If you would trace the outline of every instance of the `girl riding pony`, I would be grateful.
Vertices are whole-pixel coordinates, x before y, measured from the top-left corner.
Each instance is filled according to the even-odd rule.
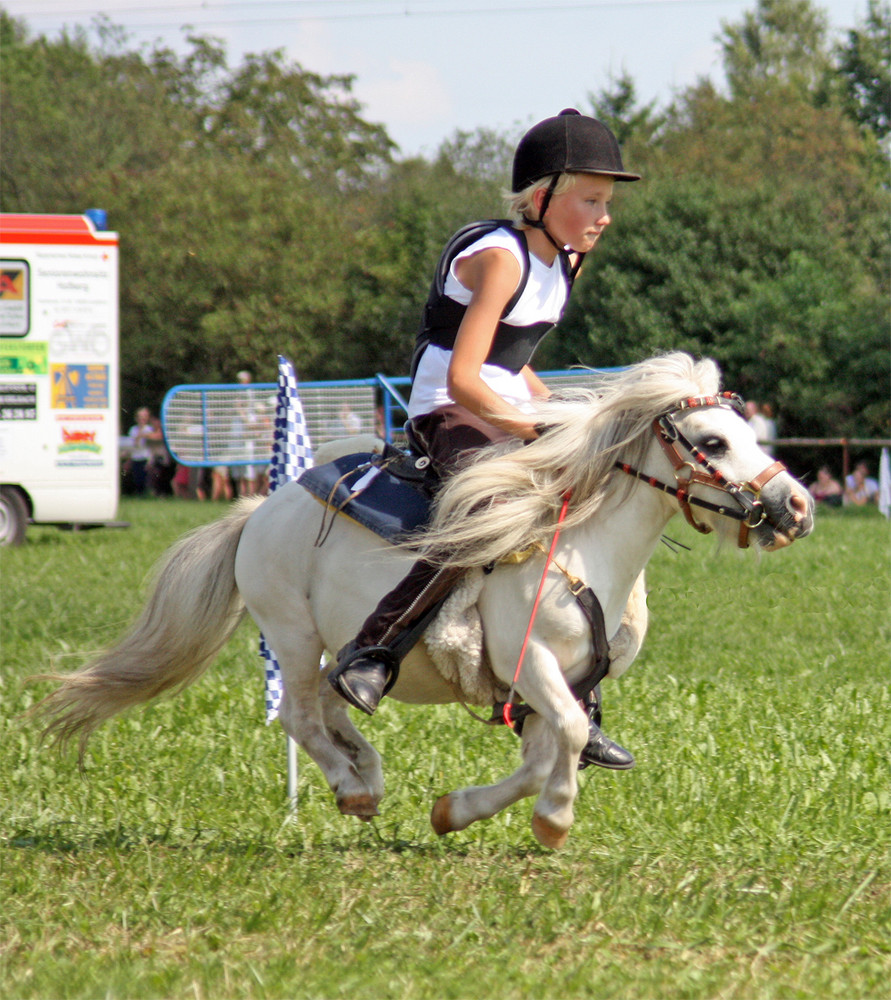
[[[426,453],[439,475],[448,475],[485,445],[510,439],[531,441],[541,434],[530,402],[550,393],[529,365],[536,347],[562,316],[584,257],[593,249],[611,220],[609,209],[615,181],[637,181],[641,176],[625,171],[616,137],[603,123],[569,109],[532,127],[522,138],[513,157],[511,220],[492,220],[462,229],[445,248],[426,306],[413,361],[408,430],[413,445]],[[452,589],[462,572],[418,560],[398,586],[384,597],[363,625],[357,638],[342,650],[328,680],[349,703],[370,716],[395,681],[399,668],[398,639]],[[580,768],[590,764],[626,770],[634,765],[634,756],[601,733],[597,699],[588,703],[589,740],[580,758]]]

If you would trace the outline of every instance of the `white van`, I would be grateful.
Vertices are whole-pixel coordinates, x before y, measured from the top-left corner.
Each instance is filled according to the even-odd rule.
[[[104,211],[92,210],[84,215],[0,214],[0,544],[21,544],[28,523],[85,525],[106,523],[116,516],[119,497],[119,419],[118,235],[105,230]]]

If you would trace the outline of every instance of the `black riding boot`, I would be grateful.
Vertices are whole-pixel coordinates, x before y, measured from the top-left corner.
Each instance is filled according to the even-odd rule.
[[[399,661],[392,649],[385,646],[369,646],[360,648],[353,642],[342,649],[338,655],[338,664],[328,676],[328,681],[345,700],[369,716],[373,715],[384,695],[395,682],[398,671]]]
[[[579,758],[578,769],[582,770],[592,764],[609,769],[624,770],[632,768],[635,762],[633,755],[627,750],[608,738],[599,727],[602,717],[598,686],[589,697],[585,710],[589,720],[589,728],[588,741]]]
[[[423,560],[418,560],[403,580],[380,601],[372,615],[367,618],[356,638],[337,653],[338,664],[328,676],[328,681],[345,700],[368,715],[373,715],[382,697],[390,690],[397,680],[401,661],[408,654],[437,613],[454,585],[462,574],[461,570],[434,566]]]

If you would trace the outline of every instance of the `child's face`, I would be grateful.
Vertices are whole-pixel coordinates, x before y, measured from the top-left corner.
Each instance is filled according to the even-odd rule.
[[[613,193],[614,182],[612,178],[604,175],[578,174],[574,185],[568,190],[553,197],[547,210],[546,220],[549,231],[558,242],[576,252],[585,253],[593,249],[601,233],[610,223],[609,206]]]

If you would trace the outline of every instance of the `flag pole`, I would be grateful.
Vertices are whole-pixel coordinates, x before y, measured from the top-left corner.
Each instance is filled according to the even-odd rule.
[[[306,469],[313,465],[312,448],[297,388],[296,373],[290,361],[282,356],[278,357],[278,389],[272,455],[269,470],[269,493],[288,482],[296,481]],[[268,724],[278,718],[283,689],[283,681],[280,667],[274,653],[261,633],[260,640],[260,654],[266,661],[266,720]],[[296,821],[298,808],[298,766],[297,743],[286,733],[288,821]]]
[[[288,818],[293,821],[297,820],[298,806],[298,790],[297,792],[299,769],[297,751],[297,744],[290,735],[286,735],[287,747],[287,784],[288,806]]]

